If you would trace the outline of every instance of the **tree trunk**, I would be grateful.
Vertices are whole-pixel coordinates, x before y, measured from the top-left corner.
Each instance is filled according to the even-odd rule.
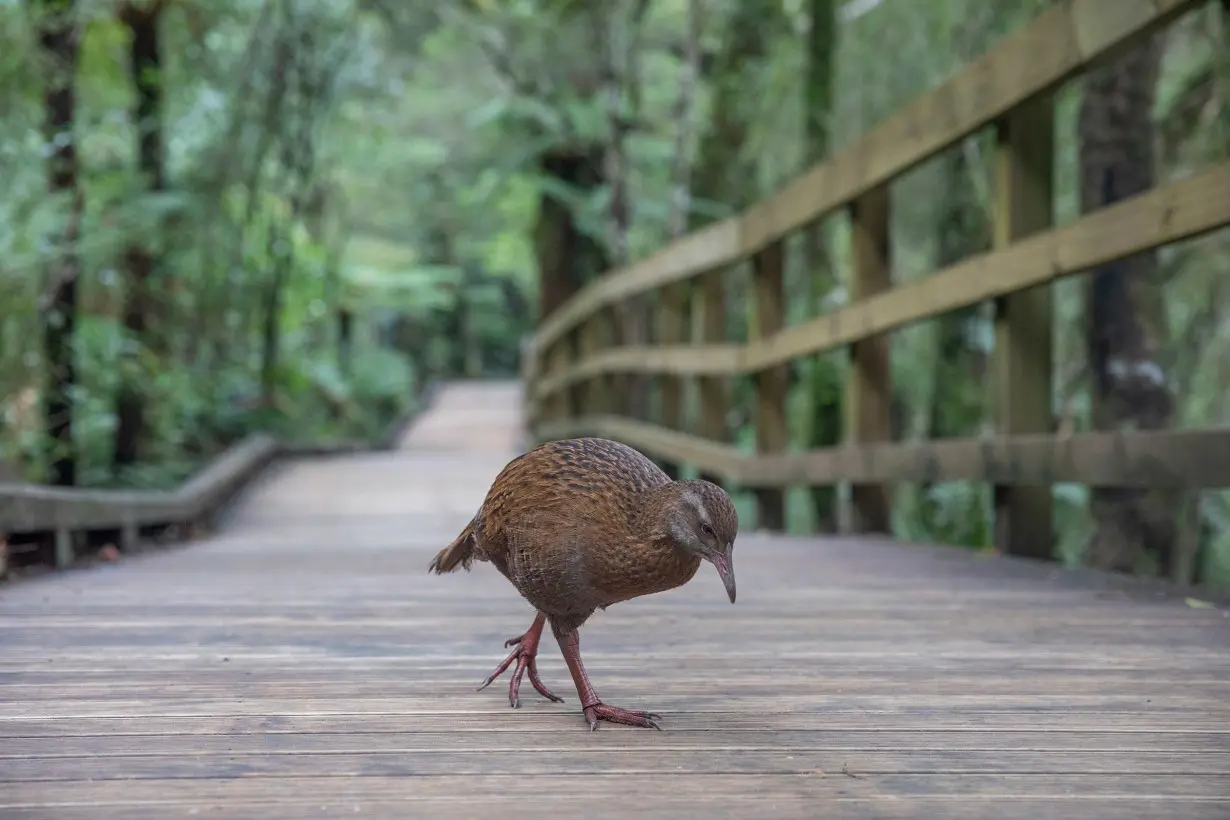
[[[691,209],[691,173],[690,148],[693,136],[695,98],[700,69],[701,0],[687,0],[687,28],[685,38],[685,60],[678,93],[672,114],[676,127],[671,175],[671,207],[668,227],[671,239],[675,239],[686,233]]]
[[[352,356],[353,318],[351,311],[345,307],[339,307],[336,313],[337,331],[337,356],[339,372],[346,377],[350,376]]]
[[[638,113],[637,104],[640,98],[637,75],[635,71],[637,32],[648,6],[647,0],[636,0],[630,14],[618,6],[605,13],[600,10],[595,14],[595,40],[602,57],[603,76],[602,81],[609,131],[609,142],[606,150],[604,176],[611,189],[609,210],[610,262],[618,268],[631,262],[630,239],[632,215],[627,139]],[[637,294],[621,301],[616,307],[622,345],[646,344],[650,338],[650,300],[643,294]],[[622,380],[623,411],[629,418],[649,419],[650,379],[646,374],[627,374]],[[621,39],[626,46],[619,47]]]
[[[540,290],[539,323],[545,319],[585,284],[605,272],[609,265],[607,253],[601,242],[583,230],[569,203],[560,200],[547,189],[541,195],[535,233],[535,249],[539,268]],[[561,148],[546,153],[540,159],[540,171],[563,186],[588,194],[600,188],[605,182],[603,169],[604,147],[597,144],[573,148]]]
[[[67,212],[45,267],[46,293],[40,305],[46,377],[43,406],[47,443],[46,459],[49,483],[63,487],[76,484],[77,456],[73,433],[73,395],[76,384],[74,348],[77,311],[77,290],[81,267],[78,246],[84,202],[79,183],[79,166],[74,128],[75,110],[75,77],[79,53],[79,25],[76,0],[42,0],[34,7],[39,15],[38,32],[39,45],[48,63],[44,102],[43,138],[51,150],[46,169],[50,195],[67,199]]]
[[[277,374],[281,356],[281,317],[285,288],[293,270],[294,258],[289,230],[279,223],[278,217],[271,217],[267,230],[267,242],[266,249],[271,268],[270,280],[265,283],[262,300],[261,327],[262,348],[260,378],[262,402],[267,409],[276,406]]]
[[[128,361],[120,366],[120,382],[116,405],[117,421],[114,438],[113,471],[117,473],[124,467],[137,463],[141,443],[145,435],[144,397],[141,390],[140,361],[142,351],[149,348],[147,333],[150,317],[155,308],[150,281],[157,263],[146,239],[136,238],[126,251],[124,259],[127,274],[124,315],[124,325],[128,340],[127,350],[123,355]],[[130,74],[136,93],[134,116],[138,137],[138,167],[147,191],[159,191],[165,188],[164,151],[162,129],[162,108],[163,88],[159,26],[162,3],[147,6],[124,6],[120,16],[130,32]]]
[[[1092,378],[1092,425],[1097,430],[1166,428],[1173,415],[1173,396],[1159,355],[1167,334],[1156,253],[1147,252],[1102,267],[1090,275],[1086,301],[1087,354]],[[1155,175],[1153,108],[1160,56],[1160,45],[1154,37],[1088,74],[1079,115],[1081,210],[1087,212],[1152,188]],[[1175,532],[1176,498],[1169,492],[1110,489],[1093,489],[1090,508],[1097,525],[1088,556],[1092,566],[1105,570],[1134,571],[1151,564],[1164,574],[1169,571]]]
[[[742,103],[748,92],[745,82],[755,66],[767,57],[770,42],[788,27],[781,4],[772,0],[741,0],[728,20],[723,41],[725,47],[712,60],[709,79],[712,87],[711,121],[700,143],[693,181],[693,196],[710,204],[720,203],[733,213],[755,201],[760,188],[755,159],[744,154],[744,146],[748,144],[752,123],[741,111]],[[693,212],[691,222],[693,229],[709,223],[713,217]]]
[[[711,90],[710,120],[700,141],[693,175],[692,198],[695,206],[689,220],[693,230],[713,221],[712,209],[720,204],[722,216],[736,212],[754,202],[760,190],[757,161],[743,150],[750,140],[751,119],[743,113],[747,79],[767,56],[769,44],[788,28],[782,5],[774,0],[740,0],[726,23],[722,47],[708,67],[708,78]],[[725,293],[722,302],[716,306],[727,318],[728,338],[738,338],[745,334],[749,316],[746,281],[735,281],[735,277],[725,276]],[[728,390],[723,390],[725,409],[739,411],[748,405],[752,390],[750,376],[740,376],[729,380]],[[728,428],[742,423],[733,412],[726,412]],[[746,420],[747,411],[740,414]]]
[[[277,371],[280,365],[282,312],[286,292],[295,273],[295,252],[292,226],[310,216],[317,188],[313,181],[317,163],[315,132],[320,113],[326,105],[332,77],[341,64],[345,49],[320,48],[312,20],[296,19],[291,12],[293,6],[287,2],[284,9],[288,15],[287,28],[276,51],[275,64],[290,68],[285,87],[291,100],[286,116],[289,122],[280,145],[279,159],[283,174],[283,189],[290,206],[291,218],[281,222],[276,216],[271,219],[268,236],[272,275],[267,285],[264,303],[261,380],[263,397],[268,407],[274,403]]]
[[[805,159],[808,166],[823,160],[829,152],[834,93],[834,67],[837,43],[836,0],[810,0],[810,28],[807,40],[807,75],[804,91],[805,113]],[[809,390],[811,421],[808,439],[808,449],[832,447],[840,443],[843,429],[841,375],[836,358],[830,354],[811,357]],[[808,312],[816,311],[831,292],[835,283],[832,265],[824,239],[823,220],[805,229],[803,283]],[[810,490],[818,528],[823,532],[836,532],[838,528],[836,486],[814,486]],[[802,361],[789,369],[792,380],[797,380],[805,369]]]

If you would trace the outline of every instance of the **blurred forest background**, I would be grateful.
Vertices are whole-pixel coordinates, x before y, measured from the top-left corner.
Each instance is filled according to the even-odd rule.
[[[1046,9],[1047,0],[442,0],[0,0],[0,451],[8,479],[88,486],[166,487],[251,430],[267,429],[296,440],[372,435],[402,410],[428,378],[516,376],[522,340],[543,313],[605,269],[644,256],[685,230],[740,209],[843,145]],[[1136,380],[1136,393],[1108,397],[1087,276],[1057,286],[1055,406],[1062,430],[1112,426],[1199,427],[1230,423],[1230,233],[1223,231],[1135,262],[1132,288],[1115,306],[1150,356],[1150,379]],[[1062,223],[1105,199],[1089,176],[1099,151],[1117,150],[1139,171],[1138,189],[1226,158],[1230,150],[1230,2],[1212,0],[1162,35],[1059,94],[1058,214]],[[975,435],[989,424],[984,372],[993,335],[989,311],[974,309],[894,334],[894,380],[901,438]],[[905,282],[990,245],[989,141],[972,138],[894,186],[894,277]],[[1143,532],[1164,518],[1165,539],[1198,538],[1200,580],[1230,583],[1230,493],[1207,492],[1149,513],[1099,510],[1084,486],[1056,487],[1059,550],[1065,562],[1095,562],[1099,527]],[[901,487],[893,526],[905,537],[985,548],[990,541],[990,493],[982,484]],[[793,320],[843,304],[844,232],[830,227],[791,251],[787,276]],[[799,448],[835,442],[842,362],[829,356],[793,369],[790,421]],[[800,532],[837,526],[831,491],[793,492],[789,527]],[[745,292],[731,287],[731,338],[746,335]],[[730,416],[732,439],[750,448],[750,418],[738,408]],[[1152,571],[1164,555],[1142,548],[1132,569]],[[651,333],[631,310],[627,333]]]

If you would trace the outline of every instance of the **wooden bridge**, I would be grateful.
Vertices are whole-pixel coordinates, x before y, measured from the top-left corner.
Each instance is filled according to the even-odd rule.
[[[376,450],[336,448],[307,458],[262,435],[242,442],[181,488],[161,493],[98,492],[0,484],[0,534],[47,537],[57,571],[0,587],[0,818],[7,820],[360,817],[673,817],[1222,820],[1230,815],[1230,617],[1219,606],[1183,598],[1193,555],[1177,548],[1169,585],[1054,565],[1050,483],[1182,491],[1230,486],[1230,430],[1055,432],[1051,405],[1051,282],[1230,225],[1230,164],[1214,165],[1056,227],[1053,211],[1053,89],[1199,4],[1185,0],[1067,0],[826,163],[742,214],[694,233],[631,268],[606,275],[547,317],[527,351],[524,383],[448,383],[404,435]],[[529,608],[489,565],[456,576],[428,577],[426,561],[464,525],[502,464],[522,450],[529,440],[597,433],[631,443],[669,466],[756,491],[756,511],[736,543],[740,601],[732,608],[712,572],[675,591],[614,607],[585,626],[586,663],[604,697],[664,714],[664,732],[610,726],[588,733],[573,695],[561,706],[527,696],[514,712],[498,687],[473,691],[525,624]],[[891,440],[888,334],[899,327],[992,299],[996,306],[996,437],[905,444]],[[892,287],[888,187],[897,176],[985,127],[997,133],[996,248],[915,282]],[[998,555],[894,541],[887,536],[893,483],[957,479],[995,484]],[[841,210],[851,217],[850,304],[824,316],[787,326],[782,263],[789,234]],[[849,347],[845,442],[829,450],[793,451],[786,436],[787,366],[799,358]],[[846,536],[783,536],[785,487],[852,483]],[[654,307],[657,332],[645,344],[615,345],[611,313],[635,296]],[[755,450],[734,446],[726,429],[733,380],[747,376],[754,389]],[[748,339],[726,338],[726,279],[749,274],[757,319]],[[653,417],[630,417],[617,399],[633,376],[653,379],[658,398]],[[121,560],[71,570],[87,533],[115,533]],[[191,539],[175,549],[139,550],[150,533],[171,523]],[[570,695],[563,661],[549,648],[539,660],[546,683]]]
[[[519,450],[518,387],[506,384],[449,385],[395,451],[288,462],[249,492],[218,534],[199,543],[18,583],[0,592],[0,817],[10,820],[359,817],[475,817],[512,808],[538,817],[893,818],[1225,818],[1230,809],[1230,620],[1218,609],[1195,609],[1130,582],[951,549],[862,538],[811,539],[744,534],[736,544],[740,599],[731,607],[715,575],[702,572],[685,588],[611,608],[586,626],[587,661],[601,691],[614,702],[662,712],[664,732],[609,726],[588,732],[559,653],[547,644],[540,665],[546,682],[568,696],[564,705],[524,696],[521,710],[510,710],[503,688],[474,689],[503,655],[503,639],[523,629],[530,609],[490,566],[448,577],[427,576],[426,562],[472,515],[495,472]]]

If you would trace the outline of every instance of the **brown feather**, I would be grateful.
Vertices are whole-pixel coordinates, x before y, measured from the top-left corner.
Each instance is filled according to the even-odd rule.
[[[473,531],[473,522],[470,523],[462,531],[451,543],[437,554],[429,564],[429,571],[438,574],[453,572],[459,567],[469,571],[473,563],[475,542]]]
[[[556,632],[576,629],[598,608],[683,585],[695,575],[702,558],[682,546],[669,523],[683,516],[707,515],[724,543],[732,543],[738,528],[737,514],[725,491],[705,481],[674,482],[648,458],[626,445],[599,438],[582,438],[547,443],[511,461],[497,476],[474,520],[431,563],[432,572],[446,572],[473,559],[490,561],[536,609],[548,615]]]

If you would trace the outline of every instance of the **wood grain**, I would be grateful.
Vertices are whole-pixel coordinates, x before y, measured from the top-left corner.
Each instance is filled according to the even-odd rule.
[[[1230,810],[1230,623],[1224,612],[1034,563],[877,539],[811,539],[743,533],[736,547],[741,599],[732,608],[711,570],[678,590],[612,607],[583,628],[582,646],[598,693],[613,702],[662,710],[664,732],[609,727],[587,732],[558,649],[547,639],[540,662],[543,678],[567,698],[557,705],[529,696],[520,710],[509,710],[504,687],[473,691],[504,654],[503,639],[524,629],[533,613],[491,566],[447,577],[427,576],[426,561],[469,519],[495,473],[517,452],[520,399],[515,385],[449,385],[405,438],[403,450],[286,464],[248,495],[218,535],[174,551],[141,554],[114,565],[24,580],[0,592],[0,816],[8,820],[361,817],[471,818],[516,805],[534,817],[808,818],[823,817],[1189,820],[1224,818]]]

